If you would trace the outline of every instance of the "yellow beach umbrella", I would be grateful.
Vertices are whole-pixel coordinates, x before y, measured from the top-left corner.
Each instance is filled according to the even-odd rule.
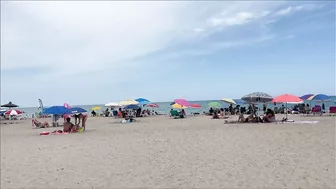
[[[127,100],[122,101],[118,104],[122,106],[133,105],[137,105],[140,103],[136,101],[131,99],[127,99]]]
[[[187,107],[186,106],[182,106],[176,103],[172,105],[172,108],[175,109],[187,109]]]
[[[101,109],[101,107],[99,106],[97,106],[90,109],[96,111]]]
[[[232,99],[228,98],[224,98],[220,100],[223,100],[221,101],[231,104],[235,104],[236,106],[236,102]]]

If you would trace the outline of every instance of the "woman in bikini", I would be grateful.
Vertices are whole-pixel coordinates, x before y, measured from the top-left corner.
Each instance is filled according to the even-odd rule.
[[[82,124],[83,131],[85,131],[86,121],[87,121],[88,115],[80,113],[77,118],[78,118],[78,119],[79,120],[77,124],[77,119],[76,120],[76,122],[75,122],[78,127],[81,122]]]

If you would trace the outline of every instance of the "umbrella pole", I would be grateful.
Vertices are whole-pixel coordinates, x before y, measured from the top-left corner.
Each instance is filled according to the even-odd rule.
[[[286,121],[288,117],[288,112],[287,103],[286,101]]]

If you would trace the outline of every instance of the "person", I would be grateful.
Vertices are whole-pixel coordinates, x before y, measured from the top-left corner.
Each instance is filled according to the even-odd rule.
[[[123,118],[123,113],[121,108],[119,108],[118,114],[117,114],[119,118]]]
[[[243,113],[240,113],[239,117],[238,118],[238,122],[243,123],[246,121],[244,117]]]
[[[219,119],[218,112],[216,110],[213,112],[212,119]]]
[[[185,110],[183,108],[180,113],[180,118],[185,118],[186,116]]]
[[[220,112],[219,118],[224,119],[225,117],[224,109],[222,108],[221,107]]]
[[[265,114],[266,112],[267,106],[265,101],[263,104],[263,110]]]
[[[82,126],[80,126],[84,129],[82,130],[85,131],[86,123],[88,116],[85,114],[80,113],[77,117],[77,120],[76,117],[74,118],[76,119],[75,124],[78,128],[80,124],[81,122],[82,124]],[[77,122],[78,119],[78,124]]]
[[[214,112],[213,108],[211,107],[209,111],[209,115],[212,115]]]
[[[325,105],[326,104],[322,103],[322,107],[323,113],[325,110]]]
[[[71,131],[76,130],[75,126],[72,122],[71,124],[71,119],[69,116],[67,119],[66,117],[66,122],[64,122],[63,127],[63,132],[73,132]]]
[[[92,110],[91,114],[94,118],[96,116],[96,112],[93,110]]]
[[[266,114],[263,118],[263,121],[266,122],[275,122],[275,114],[273,110],[269,109],[267,109]]]

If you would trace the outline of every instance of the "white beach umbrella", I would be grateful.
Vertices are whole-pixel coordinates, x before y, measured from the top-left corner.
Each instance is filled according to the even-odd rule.
[[[105,104],[105,107],[121,107],[121,105],[119,105],[119,104],[114,102],[110,102],[110,103]]]

